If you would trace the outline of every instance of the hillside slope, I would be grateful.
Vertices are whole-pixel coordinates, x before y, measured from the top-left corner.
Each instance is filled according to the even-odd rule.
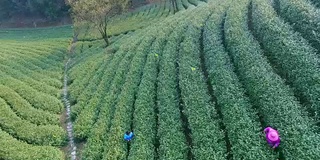
[[[127,159],[134,160],[153,159],[174,160],[178,159],[217,160],[243,159],[256,160],[283,160],[320,159],[319,113],[320,99],[319,34],[320,19],[316,16],[320,11],[315,4],[306,0],[276,0],[272,1],[258,0],[177,0],[179,12],[173,14],[169,3],[158,3],[144,6],[135,11],[116,17],[110,25],[109,32],[111,44],[107,48],[94,27],[85,28],[76,43],[72,55],[69,51],[73,27],[67,26],[38,29],[12,29],[0,30],[0,147],[0,159],[17,160],[35,159],[44,160],[66,159],[103,160]],[[267,126],[276,127],[280,134],[281,144],[277,149],[273,149],[267,144],[263,130]],[[124,132],[133,130],[135,137],[129,143],[123,140]],[[67,144],[75,139],[76,147],[72,148]],[[76,149],[76,156],[70,154]]]
[[[76,103],[73,108],[75,134],[78,139],[87,141],[81,154],[84,159],[159,159],[239,159],[319,159],[319,137],[317,124],[320,92],[318,51],[308,41],[313,39],[296,26],[285,23],[291,17],[275,12],[276,4],[258,0],[248,1],[236,1],[237,5],[230,5],[229,1],[212,0],[207,2],[181,0],[178,4],[188,9],[169,15],[127,35],[123,35],[104,51],[93,50],[100,45],[94,44],[89,49],[88,44],[82,45],[83,53],[92,53],[87,59],[81,59],[70,72],[73,78],[71,95]],[[279,149],[273,151],[267,146],[262,130],[267,126],[274,126],[279,130],[282,142]],[[135,140],[127,144],[121,138],[126,130],[134,130],[136,134]],[[301,27],[309,24],[295,23]],[[317,27],[313,31],[318,34]],[[310,8],[312,12],[316,8]],[[87,54],[79,54],[80,57]]]

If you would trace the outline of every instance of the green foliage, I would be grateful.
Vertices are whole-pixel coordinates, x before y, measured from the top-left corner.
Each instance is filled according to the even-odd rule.
[[[130,31],[134,31],[148,26],[158,22],[162,20],[170,14],[170,12],[167,5],[166,5],[161,4],[156,6],[154,5],[148,5],[141,7],[130,13],[125,14],[116,16],[110,20],[110,22],[107,31],[109,36],[110,35],[116,35],[126,33]],[[80,39],[84,39],[89,38],[89,39],[96,38],[100,38],[100,36],[98,32],[98,29],[92,25],[89,25],[89,29],[87,31],[83,31],[79,36]]]
[[[208,70],[209,78],[214,91],[214,96],[216,96],[218,105],[219,105],[223,116],[223,122],[225,125],[231,145],[231,154],[234,159],[257,159],[258,156],[261,159],[276,159],[276,155],[265,145],[265,139],[261,132],[262,128],[258,118],[257,113],[252,107],[247,96],[246,98],[244,91],[235,73],[229,57],[222,43],[222,34],[221,25],[223,22],[224,11],[226,10],[224,6],[220,5],[222,7],[215,7],[215,13],[212,14],[205,25],[203,34],[204,52],[205,50],[204,56]]]
[[[247,25],[248,1],[240,0],[236,2],[240,5],[232,5],[229,10],[227,16],[225,26],[226,39],[227,45],[240,78],[251,99],[252,103],[257,106],[259,111],[267,125],[277,127],[281,137],[281,149],[286,159],[319,159],[319,137],[314,128],[314,123],[306,114],[299,103],[293,95],[291,91],[281,78],[273,72],[272,68],[265,57],[263,56],[258,44],[248,30]]]
[[[280,16],[285,18],[285,20],[289,21],[292,26],[298,31],[299,31],[304,38],[310,42],[313,46],[319,50],[320,50],[320,19],[319,15],[320,13],[320,9],[312,5],[310,1],[306,0],[279,0],[279,11]],[[260,3],[259,3],[259,5],[264,5]]]
[[[176,4],[177,2],[177,7],[179,11],[184,10],[185,10],[185,7],[183,5],[182,0],[177,0]]]
[[[90,72],[93,70],[97,70],[101,66],[104,59],[98,57],[101,57],[101,49],[97,50],[89,49],[90,52],[98,52],[94,56],[86,58],[86,61],[83,63],[77,63],[80,64],[76,66],[73,68],[77,68],[79,70],[73,69],[73,70],[70,74],[70,78],[75,80],[73,82],[69,87],[70,89],[70,96],[71,94],[73,99],[77,99],[79,105],[85,102],[79,102],[84,99],[78,97],[85,94],[82,93],[87,92],[85,89],[89,85],[91,81],[90,80],[95,76],[95,72]],[[82,79],[77,79],[73,77],[80,76],[84,78]],[[86,52],[83,52],[83,54],[86,54]]]
[[[200,36],[200,29],[192,25],[190,25],[186,31],[185,38],[181,44],[181,48],[179,52],[178,62],[179,66],[179,83],[181,90],[181,95],[183,102],[184,109],[183,111],[188,119],[190,130],[191,128],[192,146],[193,146],[192,151],[196,159],[225,159],[227,154],[226,150],[226,146],[223,133],[219,127],[219,122],[217,113],[215,109],[215,105],[210,100],[210,96],[208,92],[204,78],[204,76],[201,71],[199,54],[200,54],[199,42]],[[201,23],[201,18],[207,17],[205,16],[200,17],[193,23]]]
[[[131,114],[133,111],[133,105],[135,101],[135,97],[137,93],[137,89],[139,84],[141,80],[142,72],[146,61],[147,55],[150,51],[150,46],[154,38],[148,33],[146,34],[151,36],[146,36],[139,46],[135,51],[130,67],[129,71],[126,76],[125,82],[122,87],[121,92],[118,97],[113,117],[109,134],[108,134],[106,146],[104,153],[104,159],[112,160],[113,159],[124,159],[127,151],[127,147],[126,143],[123,143],[123,139],[119,139],[118,137],[121,137],[126,130],[130,130],[131,118]]]
[[[26,84],[20,81],[13,78],[3,75],[0,79],[0,83],[14,90],[23,98],[25,99],[35,107],[35,108],[47,111],[54,114],[60,114],[62,111],[64,107],[61,101],[54,97],[44,94],[39,93],[39,92]]]
[[[318,56],[313,48],[298,34],[294,32],[290,26],[286,24],[276,16],[276,14],[270,5],[266,1],[255,0],[253,7],[253,21],[254,31],[258,38],[262,43],[264,47],[267,51],[266,54],[274,65],[280,75],[286,79],[288,83],[292,86],[297,96],[300,96],[300,101],[307,105],[308,109],[315,115],[320,114],[320,103],[319,99],[320,95],[320,85],[319,81],[320,77],[319,61]],[[298,22],[300,20],[294,20]]]
[[[66,140],[66,134],[64,130],[60,127],[56,125],[44,125],[38,126],[29,122],[18,117],[6,103],[3,99],[0,98],[0,124],[2,129],[8,133],[17,137],[21,140],[25,141],[30,144],[45,145],[51,145],[58,146],[63,145]]]
[[[320,1],[316,0],[310,0],[316,7],[320,8]]]
[[[89,83],[93,85],[89,86],[87,90],[91,90],[96,87],[96,91],[86,92],[87,96],[83,96],[83,99],[81,99],[82,96],[79,97],[78,100],[79,101],[77,105],[81,105],[79,107],[85,108],[81,111],[75,122],[75,132],[76,137],[81,139],[86,138],[89,134],[92,127],[97,117],[95,113],[99,111],[100,109],[104,104],[103,100],[107,93],[108,93],[110,86],[115,74],[114,70],[118,67],[119,63],[122,59],[125,54],[125,52],[116,52],[116,54],[114,55],[107,56],[106,62],[104,62],[104,64],[108,64],[105,70],[100,71],[100,67],[97,72],[93,72],[96,74],[101,74],[101,81],[100,81],[96,83]],[[91,94],[92,96],[88,95]]]
[[[199,2],[198,0],[188,0],[190,4],[197,6]]]
[[[2,61],[1,64],[3,64],[7,66],[8,67],[13,67],[17,70],[22,71],[26,74],[31,76],[36,80],[46,84],[57,89],[62,88],[62,82],[57,79],[55,79],[45,76],[45,73],[49,73],[46,71],[44,71],[31,63],[28,62],[20,57],[21,58],[17,57],[15,61]],[[13,56],[9,56],[1,55],[2,56],[1,58],[9,59]],[[35,72],[35,70],[38,70],[38,72]]]
[[[54,87],[48,85],[42,82],[37,81],[33,78],[19,70],[16,70],[8,66],[7,66],[0,64],[0,68],[1,70],[0,74],[5,74],[8,76],[12,76],[12,78],[18,79],[23,82],[26,83],[39,92],[56,97],[60,97],[60,90]]]
[[[5,68],[12,68],[8,70],[15,70],[24,73],[17,75],[19,80],[23,74],[25,75],[35,80],[48,85],[57,89],[62,88],[62,84],[61,80],[62,76],[62,72],[60,71],[62,67],[62,59],[64,52],[57,48],[58,46],[61,47],[66,46],[66,44],[62,44],[58,41],[38,42],[15,42],[7,41],[3,40],[0,46],[4,49],[1,52],[1,65]],[[60,97],[58,92],[49,93],[56,97]],[[36,46],[31,49],[30,50],[29,46]],[[45,48],[40,47],[43,45],[44,46],[49,45]],[[9,72],[6,69],[5,72]],[[65,40],[61,43],[66,42]],[[13,74],[12,72],[8,74]]]
[[[183,7],[187,9],[189,7],[190,7],[191,4],[190,4],[188,0],[181,0]]]
[[[159,140],[159,147],[158,151],[159,159],[163,160],[170,159],[186,159],[187,155],[187,151],[188,147],[186,143],[186,139],[184,133],[183,134],[182,122],[180,118],[179,103],[177,85],[177,80],[176,69],[175,65],[178,46],[177,43],[181,40],[182,29],[176,28],[167,39],[166,45],[160,58],[161,58],[159,65],[158,86],[158,98],[157,105],[159,109],[158,122],[159,120],[158,132],[157,137]]]
[[[45,39],[46,35],[49,37],[58,32],[53,32],[43,35],[44,38],[39,38],[44,30],[49,31],[53,31],[48,29],[42,29],[36,34],[32,36],[26,36],[25,38],[15,39],[20,34],[20,36],[31,34],[31,30],[13,30],[7,30],[1,37],[0,50],[0,91],[0,124],[1,128],[0,133],[0,145],[6,147],[1,147],[0,152],[0,159],[16,160],[33,159],[51,159],[55,160],[64,159],[65,155],[59,148],[65,146],[67,142],[67,135],[65,130],[60,126],[63,119],[61,115],[64,109],[64,107],[60,99],[62,84],[61,80],[63,71],[63,62],[67,45],[67,40],[62,38],[60,39],[53,38]]]
[[[131,62],[136,46],[138,45],[140,41],[136,41],[137,36],[138,38],[142,34],[137,34],[132,37],[127,41],[128,45],[121,47],[117,53],[114,54],[117,54],[122,52],[126,53],[118,65],[114,70],[116,72],[111,83],[110,90],[106,93],[106,97],[103,98],[104,103],[102,105],[97,117],[97,121],[95,123],[92,127],[90,134],[87,141],[88,141],[84,149],[83,154],[84,159],[90,159],[94,160],[97,159],[102,159],[105,146],[106,142],[107,134],[111,125],[110,119],[112,119],[114,111],[114,106],[118,97],[119,92],[121,92],[120,88],[123,84],[125,79],[125,75],[128,71],[129,66]]]
[[[38,44],[41,43],[47,43],[52,40],[54,42],[50,44],[54,44],[58,43],[57,39],[62,40],[62,38],[64,42],[66,42],[66,39],[71,37],[72,35],[73,27],[69,25],[65,25],[67,26],[52,27],[32,29],[31,28],[19,29],[1,29],[0,31],[0,35],[1,39],[11,40],[18,41],[25,41],[24,45],[25,44],[30,44],[35,43],[35,40]],[[33,45],[31,46],[40,47],[44,45],[42,45]],[[63,43],[62,45],[64,46],[68,45],[68,43]]]
[[[54,124],[59,124],[59,116],[57,115],[51,114],[48,112],[41,110],[40,110],[33,108],[31,104],[27,101],[20,97],[20,95],[15,92],[11,89],[5,86],[1,85],[0,86],[1,89],[0,96],[1,97],[7,101],[7,102],[17,114],[18,115],[24,119],[31,122],[39,125]]]
[[[24,142],[22,142],[14,138],[7,133],[0,129],[0,147],[0,157],[1,159],[12,160],[30,160],[41,159],[60,160],[64,160],[64,155],[62,151],[60,149],[49,146],[36,146],[28,144]]]
[[[161,50],[164,44],[164,38],[165,34],[162,33],[155,41],[152,46],[147,56],[147,60],[144,68],[143,73],[142,79],[137,93],[137,98],[135,102],[134,109],[133,122],[134,134],[137,135],[132,143],[130,153],[128,159],[154,159],[156,155],[155,151],[156,135],[157,128],[156,123],[157,116],[155,112],[156,107],[156,89],[157,77],[158,73],[157,68],[162,51]]]
[[[25,0],[21,1],[13,0],[2,0],[0,3],[0,18],[8,18],[7,16],[17,15],[38,16],[39,16],[53,20],[57,19],[59,16],[63,16],[67,14],[68,10],[68,6],[65,4],[64,0],[58,0],[54,1],[48,0]]]

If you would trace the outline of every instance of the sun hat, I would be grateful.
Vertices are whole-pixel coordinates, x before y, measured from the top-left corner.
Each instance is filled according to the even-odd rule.
[[[275,131],[270,131],[267,136],[270,141],[277,141],[279,138],[279,136],[277,132]]]

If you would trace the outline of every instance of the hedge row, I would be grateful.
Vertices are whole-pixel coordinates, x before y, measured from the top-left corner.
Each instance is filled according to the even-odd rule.
[[[160,4],[159,10],[157,15],[154,16],[156,17],[167,16],[171,14],[172,14],[172,5],[169,4],[172,4],[168,1],[166,1],[165,4],[161,5]]]
[[[78,87],[77,96],[78,103],[82,103],[88,101],[86,100],[90,99],[92,93],[95,93],[96,90],[98,85],[104,78],[102,78],[106,69],[108,69],[108,65],[113,61],[114,54],[117,54],[115,53],[110,53],[107,51],[101,50],[103,51],[98,51],[101,53],[96,53],[97,55],[98,56],[94,55],[94,57],[90,57],[90,60],[85,60],[87,61],[91,61],[92,63],[93,64],[89,63],[89,67],[88,65],[85,71],[90,72],[83,76],[83,79],[80,79],[78,84],[83,86],[81,87],[80,87],[76,84],[73,86]],[[81,69],[83,67],[79,66],[77,66]],[[79,77],[79,74],[75,76]],[[116,52],[116,50],[113,51]],[[109,46],[112,47],[114,46]],[[84,90],[85,92],[82,91]]]
[[[0,44],[1,48],[3,48],[2,52],[3,51],[7,51],[6,52],[10,51],[14,51],[18,53],[18,54],[22,54],[21,52],[27,51],[25,52],[31,53],[23,56],[35,57],[39,57],[46,56],[44,57],[51,55],[54,50],[55,49],[50,48],[47,46],[41,46],[44,44],[39,44],[34,42],[32,43],[24,42],[26,43],[21,43],[7,41]],[[59,54],[53,54],[53,60],[58,59],[59,56],[60,58]],[[46,47],[45,49],[42,47]],[[50,60],[52,59],[48,59],[48,61]],[[54,43],[53,45],[55,45]],[[31,46],[33,47],[30,47]]]
[[[49,78],[60,80],[60,79],[62,75],[62,69],[60,69],[61,72],[53,67],[53,71],[47,70],[45,66],[42,66],[46,64],[39,61],[39,60],[35,58],[28,55],[29,56],[24,56],[24,55],[29,53],[22,52],[25,54],[20,53],[16,51],[10,52],[3,51],[1,53],[0,52],[1,56],[9,58],[10,56],[10,62],[12,62],[23,61],[24,64],[28,65],[28,69],[30,69],[36,71],[41,72]],[[42,64],[39,64],[40,63]]]
[[[219,119],[214,105],[210,100],[211,99],[201,69],[199,54],[200,54],[200,29],[194,25],[203,23],[203,18],[208,17],[197,14],[198,17],[194,17],[193,22],[188,27],[185,33],[186,34],[179,51],[178,61],[179,67],[179,83],[181,91],[181,95],[183,102],[184,110],[182,111],[187,117],[191,131],[192,145],[192,152],[196,160],[197,159],[226,159],[227,152],[223,132],[219,127]]]
[[[182,0],[176,0],[178,10],[181,11],[181,10],[185,10],[185,9],[182,3]]]
[[[99,41],[99,40],[91,42],[85,41],[78,41],[76,44],[74,51],[75,54],[73,55],[71,63],[69,64],[69,68],[68,72],[69,78],[68,84],[69,92],[69,100],[72,104],[77,103],[77,99],[78,97],[85,89],[90,80],[89,79],[93,77],[96,69],[102,63],[103,59],[101,58],[100,58],[104,53],[105,48],[101,48],[97,46],[100,44],[96,41]],[[83,108],[79,107],[81,106],[76,104],[71,107],[71,118],[72,120],[76,119],[77,115]],[[81,77],[83,78],[78,78]]]
[[[53,87],[46,84],[42,82],[36,81],[37,80],[33,79],[33,76],[27,75],[21,71],[20,70],[16,70],[10,67],[0,64],[1,73],[0,74],[4,74],[9,75],[16,79],[18,79],[25,83],[29,85],[33,88],[37,90],[39,92],[41,92],[45,94],[50,95],[57,98],[60,98],[61,94],[59,89]]]
[[[100,58],[104,55],[100,55],[97,59],[102,59],[102,63],[97,62],[95,62],[99,64],[97,66],[93,65],[95,67],[91,68],[87,68],[89,73],[84,76],[83,77],[82,75],[83,79],[79,79],[77,84],[73,85],[75,87],[70,90],[72,91],[76,90],[77,91],[70,94],[74,95],[73,98],[76,98],[77,102],[78,103],[74,106],[77,110],[72,110],[75,117],[81,113],[81,112],[85,107],[88,103],[89,100],[91,99],[92,95],[96,94],[98,84],[101,82],[103,73],[107,66],[110,62],[111,61],[113,56],[106,56],[106,58]],[[81,74],[77,76],[81,77]],[[98,61],[93,59],[92,59],[94,61]]]
[[[159,67],[160,70],[158,78],[158,91],[157,95],[158,99],[157,105],[159,109],[158,122],[159,120],[158,132],[157,137],[159,140],[158,158],[162,160],[171,159],[187,159],[187,151],[188,147],[186,142],[186,138],[183,131],[182,122],[180,118],[179,103],[177,84],[176,66],[175,65],[177,52],[183,29],[178,26],[176,27],[167,39],[165,48],[164,48]]]
[[[79,96],[83,91],[86,86],[87,88],[87,86],[90,81],[90,77],[91,79],[93,75],[94,76],[96,70],[101,64],[103,60],[102,58],[98,58],[102,55],[98,54],[95,54],[95,55],[85,59],[87,59],[88,60],[82,63],[81,62],[74,66],[69,74],[70,75],[70,79],[73,81],[71,85],[70,83],[69,89],[70,87],[70,94],[72,98],[73,99],[77,99]],[[77,77],[83,77],[86,79],[81,79]]]
[[[278,75],[274,73],[267,59],[263,55],[258,43],[250,33],[247,26],[248,8],[249,0],[237,0],[237,5],[232,5],[229,10],[226,18],[225,29],[227,47],[230,53],[240,78],[253,104],[258,107],[259,112],[263,117],[266,124],[277,128],[280,134],[282,141],[280,147],[286,159],[319,159],[319,135],[315,133],[313,123],[306,115],[291,91],[284,83],[284,82]]]
[[[63,145],[66,140],[66,134],[64,129],[56,125],[44,125],[38,126],[29,122],[30,121],[23,120],[15,114],[15,112],[8,106],[4,100],[0,98],[0,125],[2,129],[3,130],[17,138],[21,140],[25,141],[30,144],[43,145],[50,145],[59,146]]]
[[[143,34],[138,32],[136,35],[131,37],[128,41],[128,45],[122,47],[123,51],[127,52],[123,59],[116,70],[116,73],[110,87],[109,91],[103,99],[105,103],[101,106],[101,110],[97,114],[97,120],[93,126],[90,133],[88,137],[87,143],[83,151],[83,159],[102,159],[106,141],[108,131],[111,124],[112,117],[114,110],[115,104],[122,86],[125,80],[126,73],[127,73],[136,47],[139,43],[141,41],[136,39]]]
[[[3,131],[0,129],[0,159],[11,160],[60,160],[64,160],[64,155],[62,151],[58,148],[56,148],[49,146],[34,146],[18,140],[14,138],[7,133]]]
[[[142,79],[137,92],[136,91],[137,98],[134,105],[133,122],[134,133],[136,136],[134,140],[131,144],[131,149],[128,158],[129,160],[142,159],[153,159],[156,157],[155,148],[156,134],[157,130],[156,121],[157,116],[155,112],[156,104],[156,96],[157,70],[157,66],[159,62],[159,56],[161,56],[162,50],[164,43],[164,35],[166,34],[161,33],[157,38],[153,44],[147,56],[147,60],[145,66],[143,70],[143,74]]]
[[[314,49],[301,37],[293,31],[290,27],[277,17],[275,12],[271,6],[265,1],[255,0],[253,4],[253,20],[254,32],[257,36],[259,41],[261,42],[266,50],[266,55],[274,65],[280,75],[285,78],[294,89],[295,93],[300,96],[300,101],[305,104],[306,103],[310,110],[317,116],[320,112],[320,103],[319,99],[320,95],[320,81],[319,83],[320,76],[319,59]]]
[[[92,56],[85,61],[84,63],[80,63],[80,65],[75,66],[71,73],[70,74],[71,79],[74,79],[73,83],[70,86],[70,95],[71,95],[73,99],[78,99],[78,98],[83,92],[90,82],[91,78],[94,76],[95,76],[96,71],[103,63],[104,59],[100,57],[103,55],[99,54],[95,54],[97,55]],[[83,77],[81,79],[77,78],[79,77]]]
[[[23,42],[25,43],[17,42],[5,42],[1,44],[0,45],[4,50],[12,50],[20,52],[28,52],[29,57],[30,56],[39,57],[48,57],[48,59],[44,61],[57,61],[63,63],[60,61],[64,59],[64,54],[65,48],[67,48],[65,41],[58,41],[51,43],[51,41],[44,41],[44,43],[32,41],[33,42]]]
[[[126,157],[127,149],[127,144],[123,143],[123,139],[119,138],[123,136],[124,131],[131,129],[130,126],[132,119],[131,115],[133,111],[133,106],[135,102],[135,99],[140,81],[143,73],[142,72],[146,62],[147,55],[150,51],[150,47],[154,40],[154,38],[147,32],[145,32],[146,36],[143,40],[140,45],[133,54],[134,54],[131,64],[129,68],[129,72],[127,73],[125,82],[118,97],[112,121],[111,122],[111,127],[106,139],[106,144],[103,159],[113,160],[114,159],[123,159]],[[111,105],[107,107],[112,107]]]
[[[76,137],[79,138],[84,139],[82,138],[87,138],[94,123],[97,118],[96,112],[99,111],[102,106],[104,106],[104,99],[105,97],[108,93],[115,74],[116,69],[117,69],[119,64],[123,58],[126,54],[126,51],[122,50],[118,51],[120,52],[116,52],[114,56],[106,68],[106,70],[102,71],[101,70],[102,74],[101,82],[96,84],[95,83],[97,91],[92,94],[91,99],[88,99],[87,102],[83,101],[83,104],[79,103],[76,105],[82,105],[83,110],[82,110],[78,116],[76,121],[75,122],[74,129]],[[90,94],[90,92],[87,93]]]
[[[51,73],[49,75],[45,75],[52,78],[60,78],[61,76],[61,72],[62,64],[61,62],[54,61],[49,59],[48,55],[38,56],[40,55],[31,55],[33,54],[29,52],[24,50],[19,50],[15,48],[14,48],[0,52],[5,56],[9,55],[11,56],[26,60],[27,61],[38,67],[43,70],[50,70]],[[44,62],[44,59],[48,60]]]
[[[51,59],[51,56],[49,55],[53,55],[56,54],[54,50],[48,50],[50,49],[43,51],[35,50],[33,49],[29,51],[28,48],[30,48],[30,46],[25,46],[27,47],[18,48],[18,47],[6,49],[3,50],[2,53],[12,54],[20,57],[24,59],[26,59],[33,64],[43,69],[48,69],[52,71],[57,71],[61,70],[62,65],[63,65],[62,61],[58,61]],[[42,54],[36,54],[36,52],[40,52]],[[53,75],[51,76],[55,76],[57,75]]]
[[[77,99],[77,97],[82,93],[81,91],[88,86],[83,84],[89,84],[88,78],[87,78],[83,80],[78,78],[79,77],[92,77],[94,76],[96,72],[96,68],[100,68],[99,67],[95,65],[97,64],[101,65],[101,63],[110,61],[110,58],[113,58],[114,53],[119,49],[120,44],[122,44],[123,40],[127,38],[130,35],[126,34],[128,35],[120,35],[111,39],[110,41],[112,42],[110,46],[106,49],[103,47],[105,42],[100,41],[88,42],[87,43],[79,42],[77,43],[82,43],[82,47],[83,48],[80,52],[81,52],[80,55],[75,56],[73,60],[72,68],[70,71],[70,76],[73,81],[74,82],[70,85],[72,100]],[[81,48],[81,47],[77,47],[77,48]],[[90,48],[88,47],[91,46]],[[100,58],[103,57],[105,58]]]
[[[54,114],[50,114],[50,113],[45,111],[36,109],[32,107],[32,105],[22,98],[16,92],[9,88],[0,84],[0,88],[1,92],[0,93],[0,97],[4,99],[10,106],[17,115],[23,119],[24,119],[38,125],[46,125],[51,124],[55,125],[59,124],[59,116]]]
[[[34,108],[42,110],[47,111],[53,114],[60,114],[62,111],[64,107],[61,101],[59,100],[55,97],[41,93],[29,86],[29,85],[18,80],[6,75],[2,75],[0,79],[0,84],[4,85],[15,91],[17,93],[23,98],[29,102]]]
[[[143,72],[143,66],[145,66],[146,61],[148,56],[155,56],[150,49],[151,45],[149,45],[153,42],[155,35],[153,34],[157,33],[157,38],[159,38],[159,34],[164,36],[171,30],[167,30],[163,27],[159,27],[162,29],[155,32],[153,27],[147,29],[149,30],[153,30],[153,32],[144,32],[145,36],[146,36],[140,45],[135,52],[135,56],[132,60],[130,70],[127,76],[127,79],[124,84],[116,106],[117,106],[111,123],[110,133],[108,134],[106,146],[104,155],[104,159],[116,159],[118,158],[123,159],[126,155],[127,149],[127,145],[120,139],[118,137],[123,135],[123,131],[131,129],[130,123],[132,122],[131,116],[125,113],[135,112],[131,106],[135,105],[137,108],[140,103],[140,98],[145,99],[148,97],[140,97],[138,93],[138,86],[140,82],[145,82],[141,78],[143,73],[150,74],[146,72]],[[173,19],[169,19],[164,23],[162,23],[163,26],[167,23],[173,21]],[[154,100],[153,102],[151,97],[148,101],[154,105]],[[151,112],[154,112],[154,107],[150,107],[150,105],[147,105],[151,108]],[[154,149],[148,148],[149,152],[154,152]],[[140,153],[139,158],[144,157]],[[147,157],[154,157],[152,154]],[[137,155],[133,150],[133,155]],[[148,71],[149,68],[144,67]],[[135,97],[138,96],[136,101]],[[137,131],[137,135],[140,132]],[[146,153],[146,150],[142,151]],[[156,65],[155,63],[151,65]],[[137,130],[137,128],[133,129]],[[153,145],[152,143],[149,145]],[[138,149],[141,150],[141,148]]]
[[[109,62],[110,56],[107,56],[107,58],[101,58],[102,54],[100,53],[95,53],[97,54],[93,57],[88,58],[87,62],[90,62],[88,66],[81,66],[79,67],[83,68],[86,73],[83,72],[84,74],[85,75],[77,74],[77,77],[83,77],[82,79],[76,78],[74,82],[70,85],[71,89],[70,96],[71,94],[71,100],[77,99],[77,103],[74,108],[77,110],[71,110],[77,112],[73,112],[74,116],[76,117],[81,111],[88,102],[88,101],[95,92],[96,90],[97,84],[99,84],[101,80],[102,75],[101,74],[101,70],[104,70],[106,66]],[[107,59],[108,61],[105,60]]]
[[[190,4],[197,6],[198,6],[199,0],[188,0]]]
[[[191,5],[188,1],[189,0],[181,0],[182,4],[185,9],[189,8]]]
[[[44,75],[46,75],[45,72],[40,71],[36,69],[32,68],[32,66],[30,66],[30,63],[24,60],[20,59],[14,59],[10,57],[6,57],[0,54],[0,59],[3,59],[3,61],[1,61],[1,64],[15,69],[16,70],[18,70],[26,74],[27,75],[34,77],[32,78],[40,82],[42,82],[53,87],[58,88],[62,88],[62,83],[61,81],[57,79],[53,79],[47,76]],[[10,61],[7,60],[10,59]]]
[[[320,16],[319,18],[320,13],[320,9],[313,6],[311,2],[307,0],[278,0],[280,4],[280,6],[276,6],[280,9],[279,12],[280,16],[282,17],[290,23],[296,30],[300,32],[303,37],[308,40],[313,46],[319,50],[320,50]],[[269,10],[271,9],[266,9]]]
[[[268,160],[272,159],[276,159],[277,155],[270,150],[267,145],[264,137],[261,131],[262,130],[262,126],[258,119],[257,112],[251,107],[253,107],[250,103],[248,97],[245,96],[244,91],[231,63],[230,59],[223,45],[222,38],[223,34],[221,28],[226,8],[222,3],[220,7],[216,7],[215,12],[210,17],[206,23],[203,34],[204,52],[204,57],[208,71],[209,79],[214,91],[214,96],[216,96],[218,105],[219,105],[223,116],[223,123],[225,124],[231,146],[231,154],[233,159],[264,159]]]

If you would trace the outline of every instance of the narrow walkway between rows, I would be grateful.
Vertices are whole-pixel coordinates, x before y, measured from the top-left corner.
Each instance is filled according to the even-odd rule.
[[[65,65],[64,76],[63,96],[64,107],[65,106],[66,108],[66,113],[67,127],[68,139],[69,143],[68,148],[69,153],[68,154],[70,153],[69,158],[70,156],[71,160],[76,160],[76,147],[74,142],[73,129],[73,125],[71,119],[71,110],[70,103],[68,97],[68,90],[67,86],[68,80],[67,72],[68,70],[68,66],[71,61],[69,58]]]

